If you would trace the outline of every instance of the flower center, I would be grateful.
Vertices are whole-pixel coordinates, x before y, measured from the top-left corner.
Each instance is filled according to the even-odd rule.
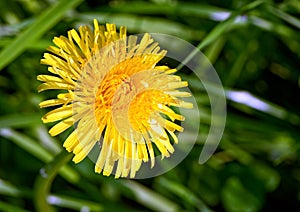
[[[117,89],[118,89],[121,84],[124,84],[124,82],[128,76],[129,75],[123,74],[112,74],[105,76],[97,90],[95,105],[96,109],[101,109],[110,110],[110,109],[112,105],[113,99]],[[128,85],[127,89],[130,90],[130,85]],[[124,91],[127,92],[129,91]]]
[[[173,101],[171,97],[160,90],[150,89],[142,92],[136,95],[134,99],[131,102],[129,108],[129,118],[131,125],[134,130],[145,132],[151,128],[151,122],[152,120],[156,120],[159,115],[159,111],[161,106]]]

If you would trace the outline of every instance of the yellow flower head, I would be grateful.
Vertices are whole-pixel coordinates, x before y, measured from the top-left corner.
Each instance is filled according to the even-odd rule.
[[[133,178],[143,162],[150,162],[153,168],[156,154],[154,148],[159,151],[163,158],[168,157],[174,152],[173,143],[179,143],[175,131],[183,131],[183,128],[174,122],[176,120],[183,121],[184,117],[174,112],[170,106],[191,108],[193,105],[177,98],[189,96],[189,93],[179,91],[178,88],[186,87],[188,82],[182,81],[180,77],[173,74],[176,70],[165,66],[155,66],[165,56],[166,52],[160,48],[147,32],[140,38],[136,36],[126,36],[126,27],[121,27],[118,33],[114,24],[108,24],[99,27],[98,22],[94,19],[94,32],[87,26],[80,26],[79,33],[73,29],[68,32],[68,37],[60,36],[53,39],[55,45],[48,48],[49,53],[45,53],[41,63],[47,65],[52,75],[39,75],[37,79],[43,82],[38,88],[39,92],[50,89],[67,90],[65,92],[58,94],[57,98],[44,101],[39,104],[41,108],[53,106],[60,106],[44,115],[42,119],[44,123],[60,121],[50,129],[49,133],[54,137],[74,125],[76,127],[64,143],[64,147],[75,154],[73,161],[77,163],[84,159],[97,144],[99,151],[95,166],[95,172],[110,175],[113,171],[116,177],[125,177],[129,176]]]

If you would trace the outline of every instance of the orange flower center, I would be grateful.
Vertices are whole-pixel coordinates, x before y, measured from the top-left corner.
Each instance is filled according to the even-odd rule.
[[[133,130],[139,132],[145,132],[151,128],[151,120],[157,120],[159,115],[159,111],[161,111],[161,106],[167,105],[174,101],[171,96],[157,89],[148,88],[143,79],[147,80],[150,72],[139,72],[141,74],[130,77],[126,74],[109,74],[105,76],[98,88],[95,105],[96,117],[99,126],[104,124],[102,123],[108,120],[106,119],[111,117],[119,131],[125,134]]]
[[[136,95],[134,99],[131,102],[129,108],[129,118],[131,125],[132,126],[134,130],[142,131],[146,131],[150,129],[152,124],[150,122],[153,118],[153,120],[157,120],[158,115],[159,117],[158,111],[160,111],[160,106],[165,105],[169,102],[171,102],[172,98],[168,95],[159,90],[153,89],[149,89],[151,90],[146,90]]]
[[[96,100],[95,104],[96,108],[102,109],[105,108],[106,110],[110,110],[113,100],[115,94],[120,85],[125,81],[128,76],[129,75],[123,74],[108,74],[102,81],[98,89],[96,96]]]

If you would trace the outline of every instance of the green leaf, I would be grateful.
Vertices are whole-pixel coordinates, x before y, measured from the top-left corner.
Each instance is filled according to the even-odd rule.
[[[41,13],[41,14],[34,22],[34,23],[16,37],[11,44],[5,47],[0,53],[0,71],[7,65],[11,62],[23,52],[36,40],[40,38],[43,34],[57,23],[63,17],[67,10],[74,8],[84,0],[71,0],[73,1],[65,0],[61,0],[47,10]]]

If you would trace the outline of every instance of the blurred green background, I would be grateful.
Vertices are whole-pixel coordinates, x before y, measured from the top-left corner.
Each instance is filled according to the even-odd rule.
[[[300,1],[274,0],[242,1],[238,0],[188,1],[165,0],[133,1],[117,0],[113,1],[53,0],[0,0],[0,174],[0,211],[35,211],[42,208],[48,202],[56,211],[265,211],[300,211],[300,110],[300,70]],[[47,131],[51,124],[44,126],[39,119],[48,109],[38,109],[38,103],[47,98],[51,92],[37,93],[36,89],[40,83],[36,79],[37,74],[47,73],[47,67],[40,65],[40,59],[54,36],[66,35],[68,30],[84,24],[90,25],[95,17],[102,25],[107,22],[127,26],[130,34],[149,32],[157,32],[179,37],[197,46],[208,57],[218,73],[226,91],[228,107],[226,128],[218,149],[208,162],[202,165],[197,163],[209,125],[209,105],[207,99],[200,96],[203,91],[195,81],[194,76],[183,71],[177,72],[190,82],[190,87],[197,98],[200,110],[201,122],[199,136],[193,149],[186,159],[175,168],[167,173],[154,178],[139,180],[114,179],[113,177],[104,177],[93,172],[93,164],[88,158],[76,166],[70,161],[56,176],[52,176],[48,179],[40,177],[47,173],[47,165],[62,149],[62,143],[68,134],[52,138]],[[52,169],[61,164],[51,163]]]

